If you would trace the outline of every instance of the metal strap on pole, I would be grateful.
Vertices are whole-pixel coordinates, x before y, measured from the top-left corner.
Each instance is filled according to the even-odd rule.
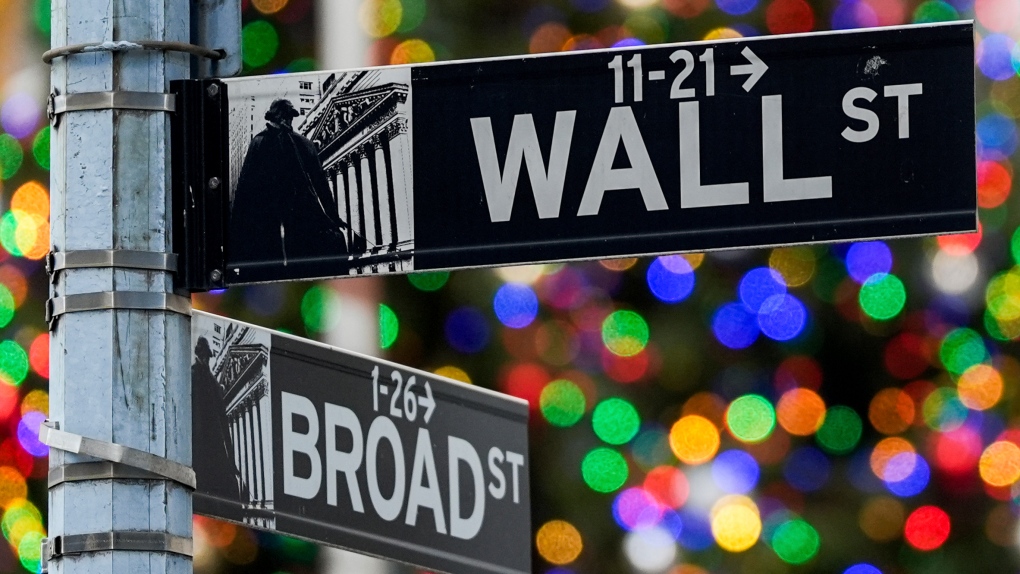
[[[52,330],[58,317],[66,313],[105,310],[138,310],[169,311],[188,316],[191,316],[191,303],[189,298],[170,293],[156,292],[109,291],[78,294],[50,298],[47,303],[46,318]]]
[[[97,480],[166,480],[164,476],[124,464],[107,461],[97,461],[93,462],[76,463],[59,466],[49,470],[48,477],[48,487],[52,488],[60,484],[74,482]]]
[[[128,551],[169,553],[193,557],[193,544],[191,539],[162,532],[116,531],[94,533],[56,536],[42,541],[42,572],[48,572],[48,562],[69,555],[114,551]]]
[[[178,267],[178,259],[176,254],[169,253],[129,250],[78,250],[63,252],[51,252],[46,259],[47,272],[51,275],[51,280],[55,280],[56,274],[65,269],[96,268],[124,268],[159,271],[175,273]]]
[[[85,437],[57,429],[57,423],[47,420],[40,426],[39,439],[45,445],[65,451],[94,457],[140,469],[180,483],[192,489],[196,488],[196,479],[194,470],[180,463],[138,449]]]
[[[159,111],[171,113],[177,110],[174,95],[169,93],[126,91],[104,91],[102,92],[86,92],[63,95],[51,94],[47,109],[48,115],[51,120],[60,114],[67,112],[116,109],[129,110]]]
[[[74,44],[56,48],[44,52],[42,58],[45,63],[50,64],[55,58],[84,53],[95,52],[119,52],[139,50],[164,51],[173,51],[187,53],[200,57],[212,60],[219,60],[226,57],[226,52],[221,49],[211,49],[184,42],[147,40],[137,40],[135,41],[112,41]]]

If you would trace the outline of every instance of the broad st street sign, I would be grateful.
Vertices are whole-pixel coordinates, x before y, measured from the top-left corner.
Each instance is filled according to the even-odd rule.
[[[727,248],[972,231],[976,229],[973,23],[956,23],[741,39],[536,56],[180,83],[175,143],[179,226],[188,287],[197,290],[257,282],[446,269]]]
[[[213,315],[195,311],[192,319],[193,455],[197,485],[193,507],[197,513],[436,570],[459,573],[531,573],[530,497],[527,428],[527,402],[413,369]]]

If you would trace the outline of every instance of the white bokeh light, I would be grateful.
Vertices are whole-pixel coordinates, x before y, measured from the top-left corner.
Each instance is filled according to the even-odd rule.
[[[978,277],[979,271],[979,264],[976,256],[972,252],[964,255],[951,255],[940,249],[933,258],[931,266],[931,276],[937,288],[947,294],[956,295],[964,293],[974,285]]]
[[[626,535],[624,542],[625,555],[636,570],[650,574],[663,572],[673,565],[677,557],[678,549],[675,541],[668,531],[659,527],[652,527],[634,530]]]

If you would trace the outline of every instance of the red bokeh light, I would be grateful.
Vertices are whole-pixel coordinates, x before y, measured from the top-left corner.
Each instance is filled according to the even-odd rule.
[[[810,5],[803,0],[774,0],[766,10],[766,24],[770,32],[774,34],[783,34],[807,32],[814,29],[815,19],[814,13]]]
[[[910,333],[902,333],[892,339],[886,347],[884,357],[884,361],[886,368],[893,376],[903,380],[912,379],[922,374],[929,365],[929,360],[927,355],[925,341],[923,337]]]
[[[940,248],[948,254],[955,256],[962,256],[973,252],[981,242],[983,235],[983,228],[979,221],[977,233],[949,235],[938,236],[937,240]]]
[[[544,385],[550,381],[550,374],[540,366],[532,363],[517,364],[505,371],[505,375],[501,377],[503,391],[511,395],[528,401],[530,409],[534,410],[538,408],[540,395]]]
[[[37,336],[32,342],[29,349],[29,361],[33,370],[42,377],[49,378],[49,337],[48,333],[44,333]]]
[[[659,503],[669,508],[678,509],[685,503],[689,494],[689,483],[685,475],[680,469],[670,466],[659,466],[650,471],[645,478],[643,485],[644,489]]]
[[[950,534],[951,526],[949,516],[941,509],[935,506],[928,505],[919,508],[912,512],[906,521],[904,528],[904,537],[910,545],[922,551],[928,551],[937,549],[944,543]]]
[[[977,166],[978,188],[978,205],[983,208],[995,208],[1002,204],[1009,196],[1012,183],[1012,175],[1002,164],[992,161],[981,161]]]

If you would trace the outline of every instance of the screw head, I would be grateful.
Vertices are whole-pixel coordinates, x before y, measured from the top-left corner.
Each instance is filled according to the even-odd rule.
[[[220,188],[221,181],[219,178],[214,176],[209,179],[208,184],[209,188],[214,190]]]
[[[220,89],[218,84],[212,84],[207,87],[207,93],[210,98],[215,97],[219,94]]]
[[[215,269],[210,272],[210,278],[213,282],[217,283],[222,280],[223,276],[222,272],[218,269]]]

